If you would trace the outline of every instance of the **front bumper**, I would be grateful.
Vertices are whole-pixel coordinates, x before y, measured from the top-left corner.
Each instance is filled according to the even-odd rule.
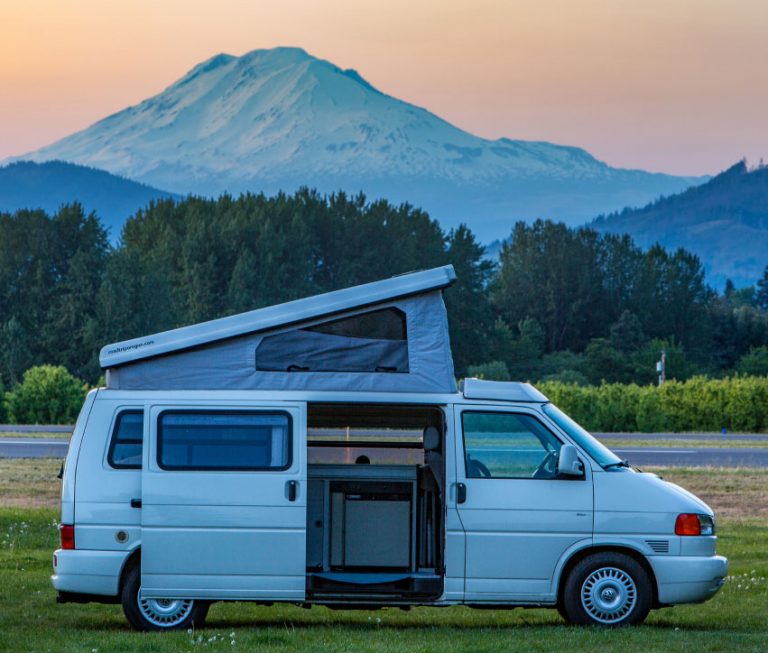
[[[662,605],[668,605],[684,603],[699,603],[710,599],[723,586],[728,570],[728,561],[724,556],[652,556],[648,558],[656,575],[658,590],[658,602]]]
[[[70,550],[57,549],[53,555],[53,569],[54,573],[51,578],[53,587],[60,592],[76,594],[114,596],[118,594],[120,576],[125,562],[131,552],[123,551]]]

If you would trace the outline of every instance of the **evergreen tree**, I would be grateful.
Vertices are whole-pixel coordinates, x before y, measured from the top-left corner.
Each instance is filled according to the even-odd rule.
[[[698,370],[729,372],[751,349],[768,346],[768,266],[756,292],[727,285],[722,297],[707,287],[699,259],[686,251],[670,252],[657,245],[643,252],[626,236],[600,235],[589,229],[574,229],[548,221],[515,224],[496,265],[486,257],[474,234],[463,225],[447,233],[428,214],[407,204],[396,205],[341,193],[326,196],[305,188],[292,195],[244,195],[153,202],[126,222],[118,246],[110,248],[99,220],[74,204],[49,217],[39,210],[0,215],[0,378],[6,386],[18,382],[26,368],[46,363],[64,366],[93,384],[100,375],[96,357],[103,344],[451,262],[456,269],[459,281],[445,292],[456,371],[461,375],[470,367],[492,362],[493,375],[508,371],[513,378],[567,378],[652,381],[660,344],[679,343],[670,349],[670,371],[679,378]]]
[[[768,346],[762,346],[760,347],[754,347],[739,360],[737,367],[738,372],[745,375],[756,376],[768,376]]]
[[[19,382],[25,370],[29,369],[35,362],[29,347],[29,337],[21,323],[14,315],[13,317],[0,328],[0,371],[0,383],[4,380],[11,386]],[[3,397],[0,393],[0,402]]]
[[[619,318],[610,328],[610,336],[608,340],[608,344],[615,349],[624,353],[628,353],[637,349],[646,341],[641,322],[637,316],[629,310],[625,309]]]
[[[757,288],[754,301],[756,306],[762,310],[768,310],[768,266],[766,266],[764,270],[762,278],[757,281]]]
[[[87,217],[79,204],[64,207],[53,217],[52,226],[60,254],[55,262],[54,282],[42,331],[45,360],[60,363],[79,377],[94,378],[99,370],[96,357],[99,344],[89,337],[91,333],[90,324],[96,312],[95,302],[109,251],[106,232],[93,213]]]
[[[487,292],[487,287],[494,272],[494,266],[492,262],[484,258],[484,249],[464,224],[449,233],[447,240],[447,259],[455,268],[457,275],[457,282],[445,292],[445,300],[448,311],[452,347],[455,353],[454,360],[457,374],[463,375],[468,365],[486,360],[490,352],[490,339],[494,318]]]

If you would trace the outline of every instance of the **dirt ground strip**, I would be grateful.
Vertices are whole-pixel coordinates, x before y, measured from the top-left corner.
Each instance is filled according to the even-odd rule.
[[[61,459],[0,459],[0,505],[8,507],[55,507],[59,504],[61,493],[61,481],[57,477],[62,463]]]
[[[645,469],[658,474],[665,479],[683,487],[699,497],[712,507],[718,518],[739,519],[768,518],[768,470],[752,468],[722,468],[708,467],[696,468],[659,467]]]

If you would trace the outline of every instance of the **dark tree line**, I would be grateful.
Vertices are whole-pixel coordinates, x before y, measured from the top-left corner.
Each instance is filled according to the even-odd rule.
[[[34,210],[0,215],[0,383],[11,387],[30,366],[46,363],[63,365],[80,378],[94,383],[99,377],[98,351],[104,344],[415,270],[453,263],[460,279],[446,294],[457,373],[491,370],[487,375],[523,378],[563,378],[578,381],[651,381],[653,365],[661,347],[665,347],[680,379],[697,371],[717,375],[733,370],[747,354],[760,369],[760,347],[768,346],[768,276],[756,290],[730,288],[721,296],[707,287],[699,259],[684,250],[669,252],[658,246],[642,252],[628,237],[602,236],[589,229],[574,230],[552,222],[517,223],[497,263],[485,259],[483,248],[465,225],[447,232],[420,209],[341,194],[325,196],[304,189],[294,195],[222,197],[217,200],[194,198],[153,203],[126,222],[119,245],[112,247],[99,220],[77,205],[65,206],[52,216]]]
[[[768,313],[759,305],[763,286],[738,290],[731,286],[722,297],[707,286],[700,259],[681,248],[671,253],[657,244],[643,252],[628,236],[600,235],[589,229],[572,229],[547,221],[538,221],[533,224],[517,223],[508,242],[502,247],[498,272],[491,287],[492,305],[504,324],[518,328],[518,340],[507,338],[512,344],[529,343],[526,356],[514,351],[500,352],[497,359],[513,362],[511,369],[519,376],[556,378],[568,371],[564,378],[598,383],[602,380],[625,382],[651,382],[655,376],[654,366],[663,348],[669,354],[671,372],[678,378],[686,378],[697,372],[718,375],[738,368],[738,362],[752,349],[768,346]]]

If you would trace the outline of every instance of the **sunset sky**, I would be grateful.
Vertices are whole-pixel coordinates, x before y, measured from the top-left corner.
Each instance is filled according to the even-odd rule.
[[[612,165],[684,174],[713,174],[745,156],[753,163],[768,155],[768,0],[379,0],[0,0],[0,159],[40,147],[162,90],[199,62],[221,51],[239,55],[253,49],[293,44],[345,68],[355,68],[378,89],[428,109],[464,129],[487,138],[509,137],[581,146]]]

